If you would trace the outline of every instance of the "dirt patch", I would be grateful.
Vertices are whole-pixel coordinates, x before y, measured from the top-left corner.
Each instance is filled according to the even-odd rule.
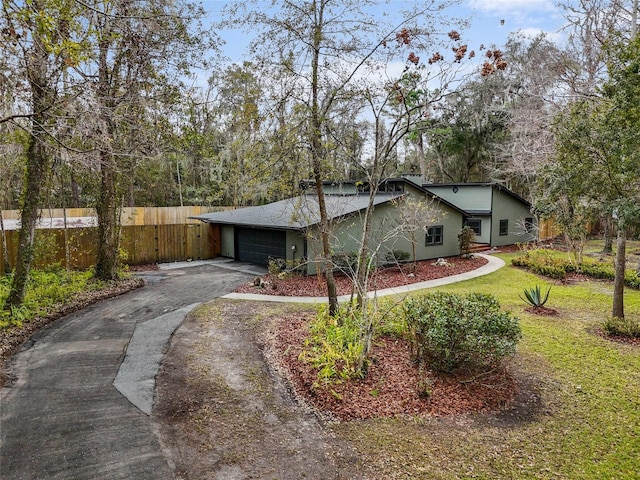
[[[139,272],[156,271],[160,270],[158,264],[152,263],[153,264],[131,265],[127,266],[128,270],[132,272]]]
[[[349,446],[337,438],[309,409],[295,401],[286,384],[265,359],[263,348],[269,341],[270,332],[263,329],[265,315],[280,315],[286,310],[290,314],[296,307],[243,302],[218,301],[197,310],[187,318],[174,337],[170,348],[165,357],[158,380],[157,401],[154,414],[161,422],[161,439],[171,453],[177,479],[222,479],[277,478],[281,480],[305,479],[365,479],[369,477]]]
[[[618,335],[612,335],[608,333],[601,328],[596,328],[591,331],[595,334],[610,341],[617,343],[634,346],[635,347],[640,347],[640,337],[633,337]]]
[[[532,314],[542,316],[558,316],[559,312],[552,308],[541,306],[533,306],[525,308],[525,311]]]
[[[446,259],[445,265],[437,265],[434,260],[417,262],[415,269],[412,263],[380,269],[373,274],[370,281],[371,289],[377,290],[442,278],[474,270],[488,263],[484,257],[474,257],[468,258],[452,257]],[[275,278],[271,275],[262,276],[262,287],[258,287],[251,282],[239,286],[235,291],[241,293],[257,293],[271,295],[294,296],[327,296],[326,283],[322,276],[304,276],[298,275],[283,279]],[[345,275],[337,274],[336,280],[338,295],[350,295],[352,290],[352,280]]]

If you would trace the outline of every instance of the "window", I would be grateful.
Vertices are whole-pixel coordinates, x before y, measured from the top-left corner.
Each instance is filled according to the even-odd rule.
[[[531,233],[534,229],[534,221],[533,217],[529,217],[525,218],[525,229],[526,233]]]
[[[378,191],[381,192],[404,192],[404,183],[400,182],[385,182],[379,186]]]
[[[466,226],[470,227],[474,232],[476,236],[480,236],[481,234],[481,227],[482,221],[479,219],[470,219],[472,218],[466,220]]]
[[[425,246],[442,245],[443,243],[443,226],[441,225],[439,226],[434,226],[427,229],[426,239]]]
[[[508,219],[501,219],[499,223],[499,234],[500,236],[504,236],[508,235],[509,228],[508,227]]]

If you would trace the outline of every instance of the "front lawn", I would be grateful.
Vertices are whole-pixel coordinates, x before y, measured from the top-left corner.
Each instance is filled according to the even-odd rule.
[[[460,293],[481,292],[496,295],[503,307],[520,317],[523,337],[511,369],[520,382],[520,404],[515,408],[498,414],[426,418],[408,417],[346,422],[335,426],[335,430],[349,439],[381,478],[398,479],[518,478],[615,479],[635,478],[640,468],[640,347],[610,341],[598,335],[598,328],[611,312],[612,284],[601,281],[583,281],[570,285],[554,282],[508,265],[499,271],[477,279],[440,288],[444,291]],[[529,314],[518,294],[532,285],[553,285],[547,306],[558,310],[558,316],[548,317]],[[627,289],[625,297],[626,315],[640,316],[640,292]],[[515,254],[500,255],[509,264]]]

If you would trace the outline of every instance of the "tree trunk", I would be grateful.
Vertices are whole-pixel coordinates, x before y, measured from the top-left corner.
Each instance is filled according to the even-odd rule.
[[[80,208],[80,195],[79,190],[80,192],[79,186],[76,180],[74,172],[72,166],[70,175],[71,187],[71,204],[72,208]]]
[[[613,299],[612,317],[624,318],[624,278],[626,262],[626,235],[622,220],[618,220],[617,245],[617,249],[615,261],[615,273]]]
[[[4,228],[4,224],[2,211],[0,206],[0,233],[2,245],[3,261],[3,273],[8,274],[11,270],[8,251],[6,237],[6,232]]]
[[[98,224],[98,245],[95,276],[99,279],[108,281],[118,279],[118,266],[119,230],[116,200],[116,167],[113,152],[106,149],[100,153],[101,185],[99,200],[96,209]],[[113,127],[107,119],[107,130],[109,134],[109,138],[113,138]]]
[[[118,279],[118,254],[119,230],[116,200],[117,196],[116,187],[116,165],[113,149],[115,142],[115,136],[116,128],[113,117],[115,113],[115,93],[117,86],[112,84],[117,76],[109,67],[109,44],[105,42],[99,45],[97,97],[100,119],[101,140],[102,144],[100,154],[101,185],[98,203],[96,209],[98,224],[98,242],[95,275],[97,279],[109,281]],[[104,30],[109,31],[108,26]]]
[[[41,202],[43,190],[47,184],[51,169],[51,159],[45,141],[47,134],[46,130],[49,120],[47,109],[51,107],[54,96],[53,90],[49,84],[47,67],[48,55],[39,35],[34,34],[32,48],[28,55],[27,68],[27,74],[29,80],[33,115],[31,121],[31,134],[26,155],[26,165],[24,185],[22,195],[21,224],[15,272],[8,297],[5,303],[6,310],[20,305],[23,301],[34,254],[34,248],[35,233]]]
[[[338,313],[337,288],[333,272],[333,266],[330,243],[330,224],[327,212],[322,182],[322,176],[317,173],[314,164],[314,177],[316,182],[318,203],[320,214],[320,220],[321,236],[323,255],[323,265],[327,290],[329,306],[329,315],[334,316]]]
[[[418,130],[417,134],[417,138],[418,160],[420,169],[421,179],[421,183],[428,183],[432,181],[432,174],[430,166],[427,162],[428,162],[424,147],[424,140],[422,132]]]
[[[603,255],[611,255],[613,252],[613,220],[611,216],[607,215],[602,218],[604,230],[604,244],[603,249],[601,253]]]
[[[323,166],[324,160],[322,142],[322,129],[323,115],[320,111],[319,90],[320,86],[319,71],[320,47],[322,40],[323,15],[324,3],[322,2],[317,6],[314,1],[314,12],[317,17],[316,26],[313,37],[313,50],[311,82],[312,97],[311,102],[311,129],[310,136],[311,160],[317,195],[320,218],[320,224],[323,255],[323,265],[327,287],[329,310],[329,315],[335,316],[338,312],[337,289],[333,272],[333,266],[329,233],[330,225],[326,207],[323,185]]]

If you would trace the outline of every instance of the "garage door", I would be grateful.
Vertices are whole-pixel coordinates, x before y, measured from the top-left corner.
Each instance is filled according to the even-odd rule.
[[[236,254],[237,260],[266,266],[270,258],[286,258],[286,232],[282,231],[241,228],[237,228],[235,240],[236,242]]]

